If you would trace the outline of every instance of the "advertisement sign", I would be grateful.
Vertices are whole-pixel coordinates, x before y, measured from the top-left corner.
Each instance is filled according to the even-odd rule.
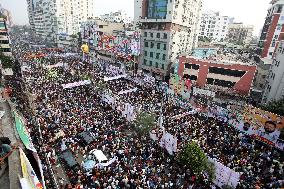
[[[27,130],[25,126],[23,121],[16,112],[12,112],[14,113],[15,122],[16,126],[16,129],[21,139],[21,140],[27,149],[32,150],[30,151],[36,152],[36,150],[33,145],[31,141],[31,139]]]
[[[249,134],[254,135],[258,138],[266,142],[271,142],[275,144],[281,143],[284,139],[283,133],[282,135],[280,131],[284,129],[284,118],[275,114],[250,106],[246,106],[243,113],[243,125],[239,125],[239,129]]]
[[[20,153],[20,157],[22,170],[23,178],[28,182],[25,182],[25,186],[26,185],[28,184],[29,187],[27,188],[34,189],[43,189],[43,187],[41,183],[39,181],[28,159],[25,154],[21,148],[19,148]]]

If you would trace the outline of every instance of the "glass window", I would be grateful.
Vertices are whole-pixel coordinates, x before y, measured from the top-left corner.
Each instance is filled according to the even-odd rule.
[[[162,60],[165,60],[166,58],[166,54],[163,54]]]
[[[164,44],[164,48],[162,49],[166,50],[166,44]]]
[[[160,57],[160,53],[156,53],[156,59],[159,59]]]
[[[160,45],[162,44],[158,43],[157,44],[157,49],[160,49]]]
[[[153,33],[150,33],[150,35],[153,39]]]
[[[144,37],[147,37],[147,32],[144,32]]]
[[[146,50],[144,53],[145,56],[148,56],[146,55],[148,54]]]
[[[152,61],[149,61],[149,66],[152,66]]]
[[[143,64],[146,65],[147,64],[147,60],[145,58]]]
[[[168,37],[168,36],[165,32],[164,34],[164,39],[167,39]]]
[[[150,57],[153,58],[153,52],[150,52]]]
[[[156,37],[157,35],[157,38],[160,38],[160,33],[157,33]]]
[[[157,61],[156,64],[156,68],[159,68],[159,65]]]
[[[151,48],[155,47],[154,46],[154,43],[152,41],[151,43]]]
[[[148,42],[145,42],[145,47],[148,47]]]

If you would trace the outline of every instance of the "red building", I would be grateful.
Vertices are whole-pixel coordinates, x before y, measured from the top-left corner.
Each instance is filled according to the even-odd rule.
[[[258,48],[258,52],[262,59],[263,58],[267,58],[272,59],[275,51],[277,48],[279,41],[284,40],[284,10],[283,8],[284,4],[284,0],[272,0],[271,2],[271,6],[268,10],[267,16],[263,27],[259,41]]]
[[[203,88],[209,86],[226,89],[229,91],[233,91],[239,94],[244,95],[248,95],[252,85],[254,77],[256,72],[257,66],[253,65],[249,65],[238,63],[232,63],[228,61],[228,63],[217,63],[212,61],[206,60],[202,60],[196,59],[192,57],[185,57],[183,56],[179,58],[178,75],[183,78],[190,79],[197,86]]]

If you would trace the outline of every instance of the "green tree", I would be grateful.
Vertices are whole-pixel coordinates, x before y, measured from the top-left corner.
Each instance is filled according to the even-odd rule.
[[[105,82],[100,80],[98,83],[96,83],[95,87],[98,92],[98,93],[102,93],[107,87],[107,86]]]
[[[2,65],[2,66],[4,69],[9,68],[13,68],[14,66],[13,62],[14,62],[13,58],[9,56],[7,56],[2,53],[0,53],[0,58]]]
[[[198,145],[197,143],[193,142],[191,142],[186,145],[182,151],[178,156],[178,160],[184,165],[190,169],[197,175],[199,175],[204,172],[205,174],[206,172],[210,180],[213,180],[215,177],[215,167],[213,163],[209,161],[206,155],[203,151]]]
[[[148,134],[156,125],[156,118],[155,114],[151,113],[141,112],[137,117],[135,121],[134,122],[134,129],[138,135],[139,136],[144,136]]]
[[[274,113],[281,116],[284,116],[284,98],[281,99],[277,101],[272,101],[265,105],[260,106],[261,109]]]

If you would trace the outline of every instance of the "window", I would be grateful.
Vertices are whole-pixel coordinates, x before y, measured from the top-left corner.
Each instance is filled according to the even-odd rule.
[[[159,65],[157,61],[156,64],[156,68],[159,68]]]
[[[144,53],[145,56],[148,56],[146,55],[148,54],[146,50]]]
[[[271,45],[271,47],[275,47],[275,41],[274,39]]]
[[[150,57],[153,58],[153,52],[150,52]]]
[[[167,48],[166,49],[166,44],[164,44],[164,48],[162,49],[166,50]]]
[[[245,71],[233,70],[221,68],[215,67],[210,67],[209,69],[209,73],[219,74],[224,75],[236,77],[241,77],[247,72]]]
[[[152,61],[149,61],[149,66],[152,66]]]
[[[157,49],[160,49],[160,43],[157,43]]]
[[[165,32],[163,35],[163,39],[167,39],[167,34]]]
[[[153,33],[150,33],[150,37],[154,38],[153,37]]]
[[[154,46],[154,43],[152,41],[151,43],[151,48],[155,47]]]
[[[166,58],[166,54],[163,54],[162,60],[165,60]]]
[[[147,37],[147,32],[144,32],[144,37]]]
[[[164,64],[163,65],[162,63],[161,68],[164,69]]]
[[[207,83],[213,85],[221,86],[223,87],[232,88],[236,83],[234,82],[222,80],[210,78],[207,78]]]
[[[147,60],[145,58],[143,64],[146,65],[147,64]]]
[[[156,59],[159,59],[160,57],[160,53],[156,53]]]
[[[156,37],[159,38],[160,38],[160,33],[157,33]]]
[[[145,47],[148,47],[148,42],[145,42]]]
[[[184,65],[185,69],[190,69],[199,70],[199,65],[195,64],[191,64],[187,63]]]
[[[103,25],[99,25],[99,28],[103,28]]]

